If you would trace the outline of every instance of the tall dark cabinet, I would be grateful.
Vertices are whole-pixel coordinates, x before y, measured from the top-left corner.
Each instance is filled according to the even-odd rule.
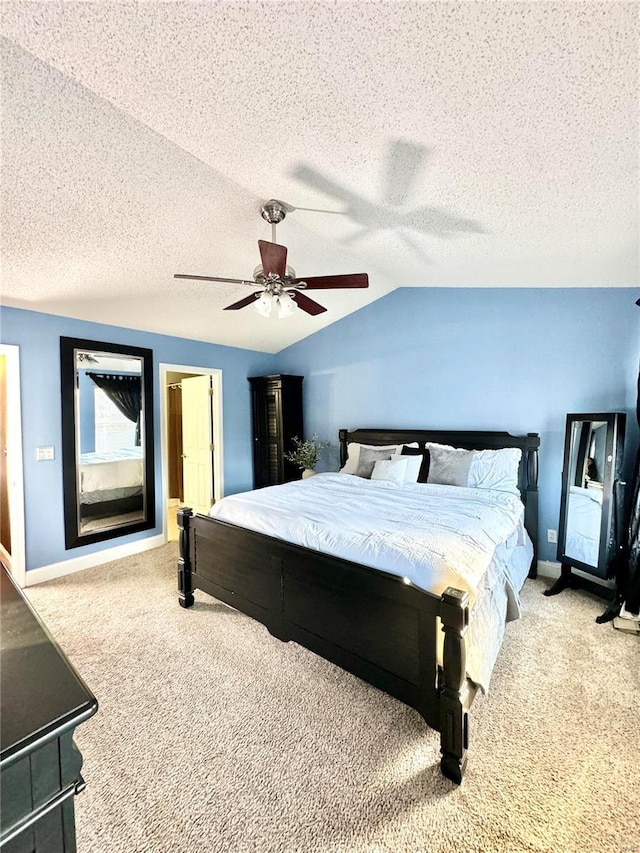
[[[292,440],[295,435],[303,440],[303,413],[302,390],[303,376],[277,374],[268,376],[250,378],[252,398],[253,438],[254,489],[299,479],[300,469],[285,459],[283,454],[293,448]]]

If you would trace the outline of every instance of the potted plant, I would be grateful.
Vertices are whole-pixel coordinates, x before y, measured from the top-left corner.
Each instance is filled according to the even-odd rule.
[[[284,454],[285,458],[297,466],[302,470],[302,479],[306,478],[314,474],[314,469],[318,461],[319,455],[323,447],[328,446],[328,443],[319,440],[315,433],[311,438],[303,441],[295,435],[292,440],[294,445],[294,449]]]

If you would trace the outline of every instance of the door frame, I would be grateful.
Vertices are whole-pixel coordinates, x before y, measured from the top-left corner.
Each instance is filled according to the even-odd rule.
[[[8,483],[11,544],[11,552],[9,556],[0,544],[0,555],[9,565],[12,576],[20,587],[24,588],[26,584],[26,559],[23,458],[22,437],[21,396],[19,346],[0,344],[0,354],[6,358],[6,376],[7,434],[8,438],[7,451],[7,463],[12,475]]]
[[[212,415],[212,423],[214,448],[212,452],[213,464],[213,500],[218,501],[224,496],[223,447],[223,413],[222,390],[222,369],[206,368],[179,364],[159,363],[160,389],[160,420],[161,444],[162,496],[163,541],[168,542],[168,499],[169,481],[168,458],[168,424],[167,373],[181,373],[193,375],[211,375],[213,392]]]

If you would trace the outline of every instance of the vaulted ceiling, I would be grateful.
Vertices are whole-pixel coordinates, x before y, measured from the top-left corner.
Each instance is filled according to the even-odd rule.
[[[398,287],[638,286],[639,282],[638,4],[609,2],[397,2],[393,0],[341,0],[337,2],[178,2],[167,3],[3,2],[0,7],[3,58],[2,149],[3,302],[8,305],[213,342],[275,352]],[[225,313],[224,306],[248,294],[240,285],[173,280],[174,272],[247,278],[259,262],[257,239],[271,240],[271,227],[259,216],[260,205],[269,198],[282,199],[291,209],[276,234],[298,276],[368,272],[369,290],[316,292],[327,313],[266,320],[251,308]]]

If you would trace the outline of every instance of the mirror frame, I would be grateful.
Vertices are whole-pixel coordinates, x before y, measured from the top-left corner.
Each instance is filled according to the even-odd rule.
[[[152,351],[149,349],[83,339],[60,337],[60,364],[61,386],[63,489],[64,508],[65,548],[69,549],[111,539],[154,528],[156,515],[155,505],[154,446],[153,365]],[[84,534],[80,533],[78,521],[78,448],[76,422],[77,380],[75,350],[95,351],[111,355],[128,356],[142,359],[142,375],[144,403],[144,452],[145,518],[141,521],[110,527]]]
[[[622,498],[621,481],[626,414],[619,413],[599,413],[567,414],[566,422],[558,537],[557,558],[560,563],[576,568],[583,572],[604,579],[610,578],[620,543],[621,529],[616,530],[616,521],[622,524]],[[570,490],[569,478],[571,474],[573,424],[577,422],[595,422],[606,423],[605,465],[603,475],[603,494],[597,566],[593,566],[565,553],[567,531],[568,501]]]

